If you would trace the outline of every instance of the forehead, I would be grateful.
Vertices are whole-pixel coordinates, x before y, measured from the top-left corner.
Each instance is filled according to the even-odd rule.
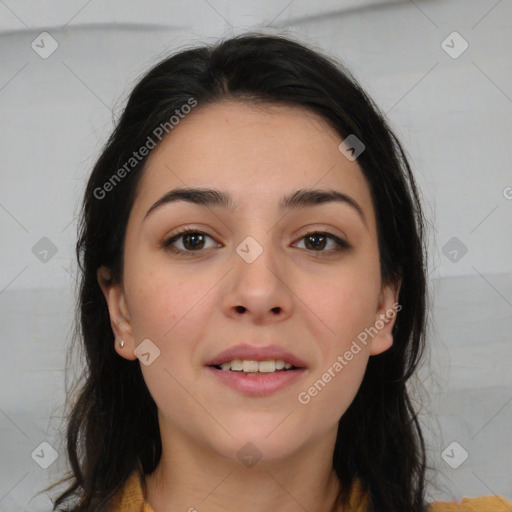
[[[372,218],[373,210],[369,188],[357,161],[350,161],[339,151],[338,147],[342,139],[334,129],[316,113],[302,107],[268,104],[256,104],[231,101],[225,101],[204,106],[200,105],[178,123],[149,156],[138,188],[135,207],[147,208],[164,193],[174,188],[191,187],[212,187],[231,193],[238,207],[261,207],[265,204],[277,203],[284,195],[300,188],[315,188],[334,189],[352,196]]]

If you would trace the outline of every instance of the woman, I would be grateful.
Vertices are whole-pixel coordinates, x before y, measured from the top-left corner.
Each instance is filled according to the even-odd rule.
[[[77,253],[82,272],[79,307],[81,333],[87,357],[86,380],[70,415],[67,439],[72,472],[69,486],[54,503],[74,511],[121,511],[230,510],[242,507],[244,511],[427,511],[424,493],[426,467],[424,441],[405,385],[422,358],[426,321],[426,279],[422,213],[415,182],[402,148],[373,103],[341,65],[315,51],[286,38],[247,34],[214,45],[183,51],[161,62],[138,83],[87,184]],[[510,503],[498,496],[428,506],[428,510],[510,510]]]

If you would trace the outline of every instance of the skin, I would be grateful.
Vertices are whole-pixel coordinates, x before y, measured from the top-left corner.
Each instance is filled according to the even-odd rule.
[[[151,365],[141,365],[146,384],[157,405],[163,446],[161,461],[152,475],[146,475],[149,503],[156,512],[196,509],[212,511],[239,510],[241,498],[245,512],[332,510],[339,483],[331,465],[338,421],[354,398],[361,383],[369,357],[387,350],[393,343],[391,319],[308,404],[299,403],[297,393],[308,390],[366,328],[374,325],[397,301],[399,287],[381,283],[375,212],[367,183],[357,161],[349,161],[338,149],[341,137],[317,115],[299,107],[260,105],[226,101],[194,109],[150,154],[127,225],[123,283],[107,285],[108,268],[98,269],[98,280],[107,301],[119,356],[134,361],[134,349],[148,337],[161,352]],[[203,367],[207,361],[223,350],[244,341],[261,346],[277,343],[307,362],[307,372],[293,384],[267,397],[248,397],[222,384]],[[180,202],[163,205],[143,220],[148,209],[168,190],[183,187],[212,187],[230,193],[238,204],[235,211]],[[349,195],[360,205],[366,221],[348,204],[334,202],[279,213],[277,205],[282,196],[300,188],[334,189]],[[193,242],[186,235],[175,241],[173,246],[189,252],[181,257],[158,245],[186,226],[210,235],[194,253]],[[317,249],[306,241],[306,231],[330,232],[348,242],[352,248],[336,252],[334,241],[328,240]],[[247,263],[235,250],[248,235],[254,238],[264,251],[253,263]],[[253,443],[262,457],[254,466],[246,467],[236,455],[247,442]]]

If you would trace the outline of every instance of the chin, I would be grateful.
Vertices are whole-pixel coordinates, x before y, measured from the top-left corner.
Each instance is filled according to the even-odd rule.
[[[283,423],[286,414],[268,414],[263,418],[260,412],[259,418],[257,414],[247,415],[243,418],[237,418],[238,421],[223,422],[223,426],[234,437],[228,436],[224,430],[222,435],[217,435],[210,440],[215,450],[225,457],[242,461],[246,457],[255,459],[260,458],[267,461],[283,459],[290,456],[301,447],[308,437],[304,431],[287,418]]]

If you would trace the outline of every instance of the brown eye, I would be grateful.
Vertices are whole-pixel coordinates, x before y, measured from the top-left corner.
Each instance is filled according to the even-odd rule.
[[[204,235],[199,233],[189,233],[182,235],[183,243],[184,247],[188,250],[192,250],[199,249],[203,248],[204,244]]]
[[[211,236],[199,231],[187,228],[188,229],[183,230],[167,239],[161,244],[161,247],[168,249],[176,253],[182,253],[201,252],[201,250],[205,248],[206,240],[208,238],[214,240]],[[177,242],[181,242],[182,248],[173,245]]]
[[[308,233],[300,239],[305,241],[306,250],[307,249],[314,252],[338,252],[350,248],[350,245],[346,242],[332,233],[324,232],[311,232],[313,233]],[[335,248],[326,251],[324,250],[328,244],[329,240]]]
[[[161,247],[169,250],[174,253],[188,255],[186,254],[199,253],[204,249],[210,247],[205,247],[207,239],[215,240],[211,236],[203,232],[188,228],[173,235],[162,243]],[[304,240],[305,247],[309,252],[326,253],[328,254],[342,251],[352,247],[346,242],[332,233],[324,232],[309,232],[299,240]],[[182,248],[176,246],[177,243],[181,243]],[[330,242],[331,248],[326,250]]]
[[[328,240],[326,236],[322,234],[316,234],[312,235],[309,235],[305,237],[304,236],[305,242],[305,244],[308,249],[312,248],[315,249],[324,249],[326,245]]]

